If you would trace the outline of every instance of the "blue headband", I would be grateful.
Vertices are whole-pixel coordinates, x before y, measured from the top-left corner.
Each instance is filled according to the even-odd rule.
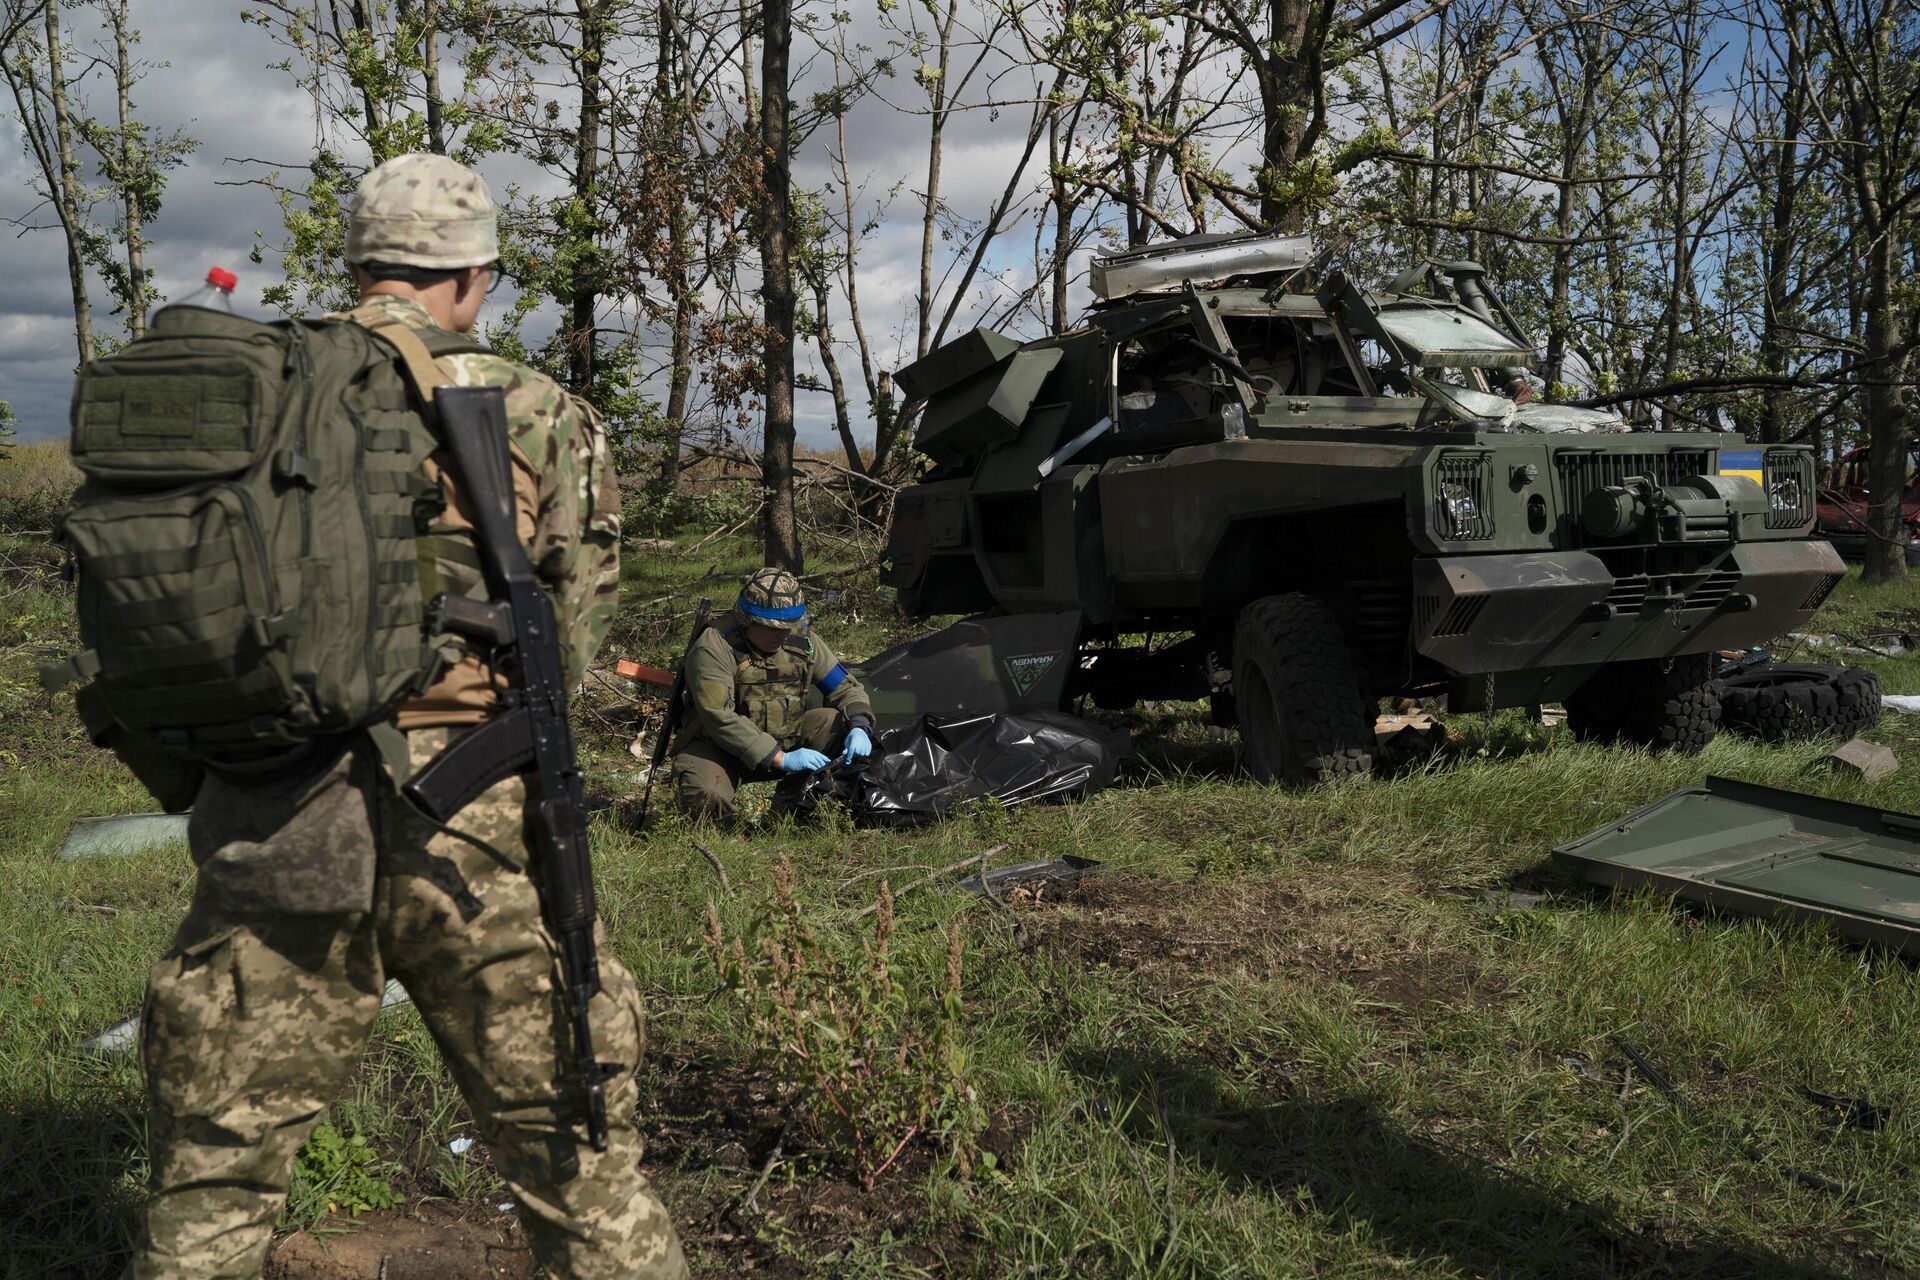
[[[804,603],[782,608],[770,608],[756,605],[743,597],[736,600],[736,608],[744,614],[755,619],[772,622],[789,622],[801,620],[805,615],[805,607]]]

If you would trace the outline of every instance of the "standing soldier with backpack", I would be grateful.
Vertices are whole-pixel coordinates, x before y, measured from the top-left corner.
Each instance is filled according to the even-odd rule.
[[[130,1274],[142,1280],[259,1276],[300,1144],[349,1082],[391,976],[405,985],[470,1106],[542,1265],[560,1277],[683,1278],[687,1269],[670,1220],[639,1171],[635,1073],[643,1046],[642,1005],[632,976],[606,956],[587,1013],[604,1088],[607,1134],[587,1137],[560,952],[543,920],[525,774],[504,777],[439,824],[396,787],[492,712],[511,669],[495,669],[495,648],[432,626],[441,598],[489,601],[465,479],[428,432],[433,386],[504,388],[516,529],[556,615],[568,684],[577,682],[611,622],[617,585],[618,497],[602,433],[590,410],[550,380],[467,339],[499,265],[495,207],[481,178],[445,157],[409,154],[369,173],[352,204],[346,256],[363,298],[344,318],[269,326],[185,307],[156,317],[156,338],[85,374],[75,398],[75,457],[108,496],[83,500],[67,531],[79,567],[83,652],[70,665],[87,723],[174,809],[193,799],[189,844],[199,873],[189,914],[151,974],[141,1042],[151,1117],[153,1198]],[[175,525],[136,527],[156,510],[175,513]]]

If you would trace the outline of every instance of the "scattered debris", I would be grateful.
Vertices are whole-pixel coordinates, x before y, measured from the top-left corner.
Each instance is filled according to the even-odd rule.
[[[1749,1122],[1737,1135],[1718,1120],[1706,1106],[1691,1099],[1636,1046],[1617,1035],[1611,1041],[1644,1077],[1658,1088],[1677,1107],[1695,1121],[1717,1131],[1757,1165],[1775,1170],[1801,1185],[1841,1196],[1859,1195],[1872,1200],[1885,1199],[1879,1191],[1871,1187],[1853,1186],[1777,1160],[1764,1149],[1755,1130]]]
[[[113,815],[79,818],[73,822],[58,854],[60,858],[69,860],[138,854],[187,840],[188,814],[143,813],[130,815]]]
[[[1609,1083],[1608,1079],[1592,1060],[1584,1054],[1576,1052],[1557,1055],[1555,1061],[1581,1077],[1596,1082]]]
[[[1682,789],[1599,830],[1553,850],[1554,859],[1599,884],[1622,888],[1653,887],[1695,904],[1737,915],[1826,923],[1842,937],[1920,957],[1920,817],[1710,776],[1703,785]]]
[[[81,1042],[79,1048],[81,1052],[96,1056],[109,1057],[133,1050],[138,1042],[142,1015],[136,1012],[97,1034]],[[397,980],[389,980],[383,992],[380,1006],[383,1010],[410,1003],[412,999]]]
[[[1920,695],[1882,695],[1882,706],[1905,714],[1920,714]]]
[[[448,1148],[451,1153],[457,1155],[464,1155],[475,1146],[475,1139],[468,1137],[461,1137],[448,1142]]]
[[[1813,648],[1825,648],[1844,654],[1885,658],[1897,657],[1908,651],[1907,637],[1898,632],[1873,633],[1867,637],[1858,637],[1839,633],[1825,634],[1789,633],[1786,638],[1795,647],[1803,645]],[[1878,641],[1878,647],[1864,642],[1868,640]]]
[[[1837,771],[1856,777],[1869,784],[1875,783],[1896,772],[1900,766],[1897,758],[1890,747],[1854,738],[1829,753],[1823,760]]]
[[[1375,722],[1376,754],[1389,765],[1403,766],[1419,762],[1437,753],[1447,739],[1446,729],[1431,715],[1423,712],[1379,716]]]
[[[1480,892],[1479,909],[1485,914],[1498,914],[1504,912],[1528,911],[1541,907],[1546,901],[1546,894],[1535,891],[1495,889],[1485,889]]]
[[[1870,1132],[1880,1130],[1891,1118],[1890,1108],[1859,1099],[1824,1093],[1802,1085],[1801,1095],[1817,1106],[1836,1112],[1843,1122],[1855,1128]]]
[[[1104,862],[1075,855],[1064,855],[1053,860],[1031,862],[988,871],[983,879],[979,873],[958,881],[956,888],[975,894],[997,894],[1022,886],[1035,887],[1070,883],[1104,868]],[[1030,896],[1039,897],[1041,893],[1035,892]]]

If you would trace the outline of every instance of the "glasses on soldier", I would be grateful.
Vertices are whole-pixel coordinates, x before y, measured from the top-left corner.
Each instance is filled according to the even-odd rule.
[[[506,275],[500,262],[496,261],[487,266],[490,273],[490,278],[487,288],[487,294],[492,295],[506,279]]]

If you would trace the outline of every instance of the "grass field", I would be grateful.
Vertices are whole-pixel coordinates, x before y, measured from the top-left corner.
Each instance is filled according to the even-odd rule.
[[[1515,715],[1455,717],[1444,754],[1413,773],[1306,793],[1259,787],[1236,775],[1233,739],[1209,733],[1193,707],[1132,712],[1139,753],[1120,786],[1071,807],[979,812],[919,834],[790,827],[695,835],[671,823],[645,842],[602,820],[595,832],[602,904],[614,946],[650,992],[653,1027],[643,1092],[650,1167],[703,1276],[1897,1276],[1919,1271],[1920,977],[1909,963],[1843,946],[1819,932],[1705,917],[1652,897],[1614,897],[1570,881],[1547,862],[1547,850],[1709,772],[1920,813],[1920,718],[1887,715],[1870,736],[1893,745],[1906,769],[1871,790],[1816,767],[1823,746],[1766,747],[1723,736],[1703,756],[1677,760],[1585,746]],[[74,865],[52,857],[72,817],[144,809],[139,791],[31,684],[32,661],[67,644],[66,604],[37,542],[0,541],[0,870],[0,1272],[16,1277],[114,1275],[129,1245],[144,1167],[137,1073],[131,1060],[84,1056],[78,1043],[134,1008],[191,888],[183,849]],[[753,1002],[719,986],[703,937],[710,902],[723,935],[767,936],[783,917],[768,906],[779,856],[790,860],[815,968],[908,1054],[909,1082],[939,1093],[923,1132],[865,1189],[844,1134],[798,1095],[807,1077],[753,1021]],[[485,1149],[448,1150],[471,1127],[412,1011],[383,1014],[359,1079],[330,1122],[370,1144],[354,1175],[478,1221],[496,1217]],[[725,596],[754,559],[741,541],[695,537],[629,560],[626,613],[606,654],[663,662],[683,638],[693,596]],[[930,887],[898,898],[885,992],[862,965],[873,922],[854,918],[884,878],[895,887],[998,845],[995,863],[1078,854],[1107,864],[1071,893],[999,903]],[[902,632],[887,594],[853,576],[822,580],[821,628],[853,656]],[[597,791],[628,798],[635,769],[620,701],[598,681],[584,721]],[[1823,627],[1863,638],[1920,605],[1915,587],[1869,592],[1849,580],[1822,616]],[[342,1168],[310,1158],[289,1226],[315,1223]],[[1890,692],[1920,693],[1920,658],[1869,659]],[[1881,1107],[1870,1130],[1805,1096],[1808,1089]],[[880,1096],[858,1120],[869,1135],[904,1133],[903,1115]],[[1633,1067],[1621,1043],[1636,1047],[1684,1101]],[[961,943],[958,996],[947,996],[954,926]]]

